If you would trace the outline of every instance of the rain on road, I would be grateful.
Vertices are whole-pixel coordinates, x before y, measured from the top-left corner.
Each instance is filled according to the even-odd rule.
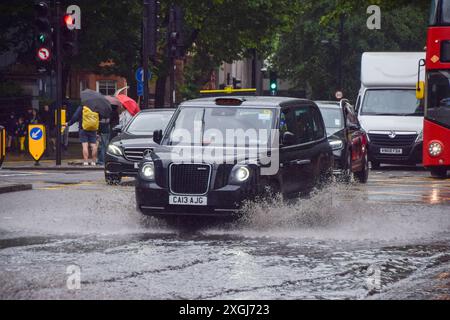
[[[334,185],[306,199],[286,205],[277,199],[248,206],[245,218],[236,222],[204,224],[186,228],[169,226],[155,219],[143,217],[136,211],[132,180],[119,187],[106,187],[101,173],[65,173],[0,171],[0,178],[7,181],[33,183],[34,190],[0,195],[0,299],[132,299],[414,299],[449,299],[450,292],[450,180],[432,180],[425,171],[389,168],[383,171],[373,172],[368,185]],[[72,269],[80,270],[80,288],[67,287]]]

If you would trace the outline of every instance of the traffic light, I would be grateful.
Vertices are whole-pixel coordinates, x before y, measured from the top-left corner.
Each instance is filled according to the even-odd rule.
[[[183,37],[182,37],[184,21],[184,16],[182,8],[178,6],[172,6],[170,10],[169,37],[168,41],[169,47],[169,54],[171,58],[183,58],[185,54],[184,50]]]
[[[75,20],[72,15],[66,13],[63,17],[62,26],[61,24],[62,30],[61,34],[62,40],[62,51],[65,55],[70,56],[74,56],[78,54],[77,33],[75,26]]]
[[[35,40],[36,46],[36,56],[38,60],[43,63],[50,63],[53,55],[53,50],[52,31],[50,19],[50,9],[48,1],[40,1],[35,4],[35,8],[36,20],[35,18],[36,36]]]
[[[150,57],[155,58],[157,54],[157,49],[159,29],[159,22],[161,5],[160,1],[150,0],[150,9],[148,22],[149,38],[149,53]]]
[[[278,77],[276,72],[271,72],[270,74],[269,89],[271,93],[271,95],[277,95],[278,91]]]

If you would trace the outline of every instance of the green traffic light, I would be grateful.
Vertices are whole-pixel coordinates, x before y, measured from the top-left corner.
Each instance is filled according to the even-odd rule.
[[[271,83],[271,88],[272,90],[276,90],[277,88],[277,84],[275,83]]]
[[[39,41],[42,43],[45,43],[46,38],[45,35],[41,34],[39,37]]]

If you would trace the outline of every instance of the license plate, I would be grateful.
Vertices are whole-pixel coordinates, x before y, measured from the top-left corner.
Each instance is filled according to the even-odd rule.
[[[169,199],[169,204],[172,205],[176,205],[195,206],[207,206],[207,197],[197,196],[179,196],[171,195]]]
[[[381,150],[380,148],[380,153],[383,154],[399,155],[403,154],[403,149],[396,149],[386,148],[382,148]]]
[[[134,169],[139,169],[139,163],[134,163]]]

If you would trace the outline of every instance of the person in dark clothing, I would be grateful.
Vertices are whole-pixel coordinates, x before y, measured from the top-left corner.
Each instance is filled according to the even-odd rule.
[[[28,125],[32,124],[33,125],[34,125],[40,124],[40,118],[36,109],[32,109],[31,113],[31,117],[28,120]]]
[[[18,121],[17,125],[15,129],[15,136],[18,137],[20,147],[20,151],[21,153],[26,151],[25,149],[25,145],[27,134],[27,126],[23,117],[20,117]]]
[[[99,139],[100,137],[98,155],[98,160],[97,164],[100,165],[104,165],[105,163],[105,157],[106,153],[110,140],[111,133],[110,128],[110,119],[102,119],[100,120],[99,131]]]
[[[12,150],[13,146],[13,142],[15,142],[16,138],[15,133],[15,129],[17,125],[17,120],[14,113],[11,113],[6,123],[5,130],[6,128],[7,140],[7,150],[10,151]]]

